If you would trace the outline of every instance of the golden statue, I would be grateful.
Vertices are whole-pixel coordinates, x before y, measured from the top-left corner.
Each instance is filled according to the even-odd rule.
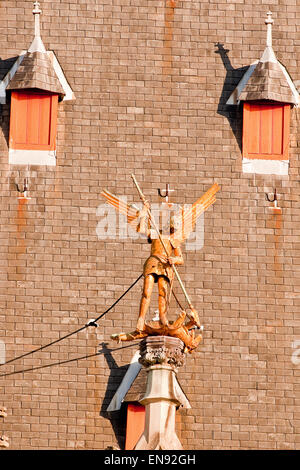
[[[126,215],[128,223],[139,233],[145,234],[151,246],[151,253],[144,265],[143,273],[144,277],[143,291],[141,300],[136,328],[133,332],[116,334],[112,335],[112,339],[119,341],[127,341],[141,338],[151,335],[161,335],[177,337],[183,341],[187,350],[191,351],[196,348],[202,339],[201,334],[195,339],[194,328],[201,328],[198,315],[189,298],[175,266],[184,264],[180,246],[189,236],[194,229],[197,219],[206,209],[216,201],[215,193],[219,190],[219,186],[215,184],[187,210],[180,209],[175,216],[171,217],[168,229],[159,230],[151,213],[149,202],[146,200],[139,187],[133,174],[133,179],[143,203],[142,211],[133,205],[129,205],[106,190],[101,193],[106,199],[113,206],[121,213]],[[159,320],[153,320],[149,322],[145,322],[147,312],[149,308],[153,287],[156,282],[158,286],[158,296]],[[168,322],[167,312],[171,297],[172,293],[181,307],[181,313],[174,322]],[[173,290],[173,284],[175,274],[180,284],[188,303],[190,312],[182,308]],[[190,321],[184,324],[187,315]],[[154,231],[150,229],[154,226]]]

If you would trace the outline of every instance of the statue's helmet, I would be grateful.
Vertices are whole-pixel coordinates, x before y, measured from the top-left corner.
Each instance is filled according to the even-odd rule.
[[[164,224],[163,228],[163,232],[166,234],[168,233],[172,233],[179,228],[179,221],[177,217],[175,216],[171,216],[168,221],[168,222]]]

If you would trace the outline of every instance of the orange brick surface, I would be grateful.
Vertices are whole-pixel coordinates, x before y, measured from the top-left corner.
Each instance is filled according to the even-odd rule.
[[[164,189],[167,182],[175,191],[170,198],[181,204],[192,203],[216,180],[221,186],[216,203],[205,215],[205,241],[202,250],[184,251],[185,264],[178,269],[205,328],[203,343],[179,371],[179,380],[191,404],[191,409],[180,412],[180,438],[185,449],[300,449],[299,364],[292,361],[295,341],[300,341],[299,307],[300,303],[299,121],[299,109],[291,109],[290,164],[288,177],[243,174],[241,162],[242,113],[240,108],[226,106],[226,101],[249,65],[262,55],[266,37],[265,16],[269,6],[274,14],[273,46],[278,59],[285,65],[295,83],[300,80],[300,58],[299,39],[300,3],[292,0],[270,2],[245,0],[198,1],[180,0],[97,0],[90,2],[79,0],[41,1],[41,33],[46,49],[54,51],[75,94],[77,100],[59,103],[56,167],[8,165],[9,102],[1,107],[0,154],[1,215],[0,310],[0,340],[4,342],[7,361],[70,333],[107,309],[140,274],[149,247],[144,239],[99,240],[96,231],[100,217],[96,210],[103,202],[100,193],[104,188],[138,203],[137,193],[129,176],[134,172],[148,198],[158,203],[157,188]],[[106,409],[137,347],[130,342],[123,348],[110,340],[110,334],[134,329],[142,286],[139,282],[116,307],[100,320],[98,329],[90,327],[50,347],[0,368],[1,405],[7,406],[8,416],[0,424],[0,431],[9,437],[11,449],[104,449],[108,446],[124,447],[125,414],[121,411],[109,417]],[[1,79],[21,51],[28,48],[33,38],[33,1],[8,0],[0,3],[0,25]],[[264,193],[273,193],[276,187],[282,215],[271,215]],[[30,201],[20,206],[15,183],[21,184],[28,177]],[[176,285],[175,290],[183,302],[180,287]]]

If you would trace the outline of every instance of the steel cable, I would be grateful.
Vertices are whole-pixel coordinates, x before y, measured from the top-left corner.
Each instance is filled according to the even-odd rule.
[[[42,350],[68,338],[89,327],[90,326],[94,326],[93,323],[95,323],[99,320],[111,310],[112,310],[119,301],[130,291],[141,278],[143,275],[142,273],[126,290],[111,306],[95,319],[94,318],[92,324],[88,323],[72,332],[53,341],[36,349],[30,351],[19,356],[13,358],[1,364],[0,363],[0,367],[11,363],[19,359],[21,359],[37,352],[42,351]]]

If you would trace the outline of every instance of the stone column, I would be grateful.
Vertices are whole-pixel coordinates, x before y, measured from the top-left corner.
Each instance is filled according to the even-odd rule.
[[[135,450],[181,450],[183,448],[175,431],[175,417],[176,407],[182,404],[182,392],[176,378],[177,369],[184,364],[184,345],[182,341],[177,338],[165,336],[149,336],[140,343],[141,364],[146,368],[147,374],[147,382],[145,395],[139,402],[145,406],[145,427],[144,432],[135,447]]]

